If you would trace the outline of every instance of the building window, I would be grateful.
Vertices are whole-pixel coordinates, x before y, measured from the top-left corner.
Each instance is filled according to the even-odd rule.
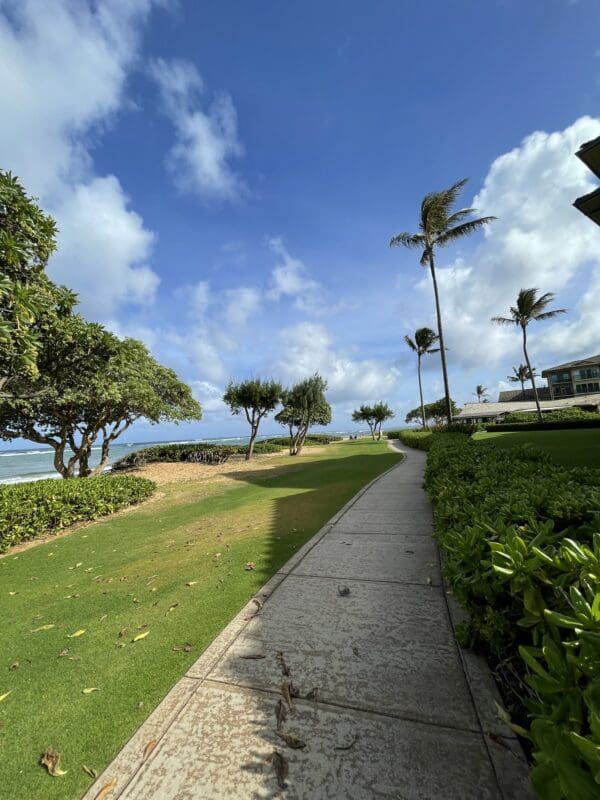
[[[554,397],[563,397],[572,396],[572,390],[570,385],[567,386],[563,385],[554,388],[553,393]]]
[[[589,379],[594,378],[598,378],[600,375],[600,369],[593,367],[595,368],[588,368],[576,370],[574,374],[574,378],[576,381]]]
[[[576,393],[581,394],[587,394],[596,393],[600,392],[600,382],[591,382],[589,383],[581,383],[576,385]]]
[[[551,384],[567,383],[571,383],[571,377],[569,372],[562,372],[560,373],[555,373],[551,375]]]

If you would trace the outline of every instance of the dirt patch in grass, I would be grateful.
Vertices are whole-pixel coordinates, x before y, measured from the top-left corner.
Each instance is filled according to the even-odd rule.
[[[246,461],[243,456],[232,457],[225,464],[217,465],[210,465],[180,462],[172,463],[152,463],[129,473],[152,480],[159,486],[174,483],[179,483],[193,481],[198,482],[232,480],[227,476],[231,473],[235,473],[238,480],[245,474],[249,475],[254,472],[285,466],[287,468],[294,463],[290,456],[275,454],[256,455],[250,461]],[[301,452],[300,459],[305,455],[311,457],[321,455],[327,448],[323,447],[311,447]]]

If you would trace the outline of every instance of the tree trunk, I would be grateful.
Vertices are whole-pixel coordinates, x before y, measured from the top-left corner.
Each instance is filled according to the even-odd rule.
[[[522,399],[524,400],[525,399],[524,396],[525,389],[524,388],[524,382],[525,381],[521,380],[522,393],[523,397]]]
[[[526,325],[522,325],[523,339],[523,349],[524,355],[529,372],[533,390],[535,403],[536,405],[539,423],[543,421],[541,409],[534,378],[527,350]]]
[[[441,312],[434,261],[433,252],[429,252],[429,261],[434,291],[440,348],[441,359],[446,403],[446,412],[448,424],[451,424],[452,420],[451,402],[446,361],[446,356],[443,332]]]
[[[376,425],[368,420],[367,419],[371,433],[371,435],[374,442],[375,440],[375,431]]]
[[[420,401],[422,416],[422,426],[425,430],[426,426],[427,428],[426,421],[424,403],[422,387],[421,364],[422,355],[418,352],[418,377],[419,389]]]
[[[258,424],[252,424],[251,431],[251,436],[249,442],[247,451],[245,457],[246,462],[251,459],[253,453],[255,440],[257,435],[258,429]]]

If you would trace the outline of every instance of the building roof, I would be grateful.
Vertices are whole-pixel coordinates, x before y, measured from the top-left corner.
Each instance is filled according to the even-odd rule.
[[[599,225],[600,225],[600,188],[589,193],[579,197],[573,202],[573,206],[592,221]]]
[[[467,403],[455,417],[456,420],[479,418],[492,418],[510,413],[521,412],[536,412],[535,402],[498,402],[496,403]],[[600,393],[596,393],[552,400],[540,400],[541,411],[549,411],[572,407],[581,407],[597,409],[600,405]]]
[[[560,371],[600,365],[600,354],[583,359],[564,363],[557,366],[551,367],[544,370],[541,372],[542,377],[546,377],[550,373]]]
[[[500,403],[513,402],[534,401],[533,389],[527,389],[523,392],[520,388],[515,390],[507,390],[499,392],[498,402]],[[537,387],[538,398],[541,400],[551,399],[550,391],[548,387]]]
[[[600,178],[600,135],[594,139],[582,144],[576,154],[596,176]]]

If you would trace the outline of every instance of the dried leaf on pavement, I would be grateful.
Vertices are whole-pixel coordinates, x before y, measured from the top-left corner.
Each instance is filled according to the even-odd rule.
[[[157,745],[157,741],[158,740],[154,739],[149,740],[144,749],[142,758],[142,762],[145,762],[156,747]]]
[[[54,777],[64,776],[67,773],[59,767],[61,755],[52,748],[50,746],[42,755],[39,763],[46,768],[49,774]]]
[[[280,698],[277,703],[275,708],[275,712],[277,724],[277,730],[279,730],[285,721],[287,716],[287,713],[285,705],[282,699]]]
[[[276,659],[282,670],[282,674],[285,676],[290,676],[290,670],[285,660],[284,655],[282,651],[278,651],[276,655]]]
[[[105,800],[110,792],[114,789],[117,784],[117,780],[118,779],[114,778],[110,781],[104,785],[94,800]]]
[[[350,594],[350,590],[348,586],[344,585],[340,585],[339,587],[338,585],[338,594],[341,596],[346,596]]]
[[[244,659],[251,660],[258,660],[263,659],[266,657],[264,654],[254,653],[250,653],[246,654],[241,654],[237,657]]]
[[[306,743],[301,739],[297,736],[291,733],[288,733],[277,730],[276,733],[290,748],[295,749],[302,749],[306,747]]]
[[[280,690],[283,698],[286,702],[290,710],[293,704],[291,691],[290,690],[291,686],[291,682],[285,680],[281,685]]]
[[[279,751],[275,750],[271,756],[270,759],[273,765],[276,775],[279,788],[283,789],[287,787],[286,779],[289,771],[289,767],[287,759]]]

